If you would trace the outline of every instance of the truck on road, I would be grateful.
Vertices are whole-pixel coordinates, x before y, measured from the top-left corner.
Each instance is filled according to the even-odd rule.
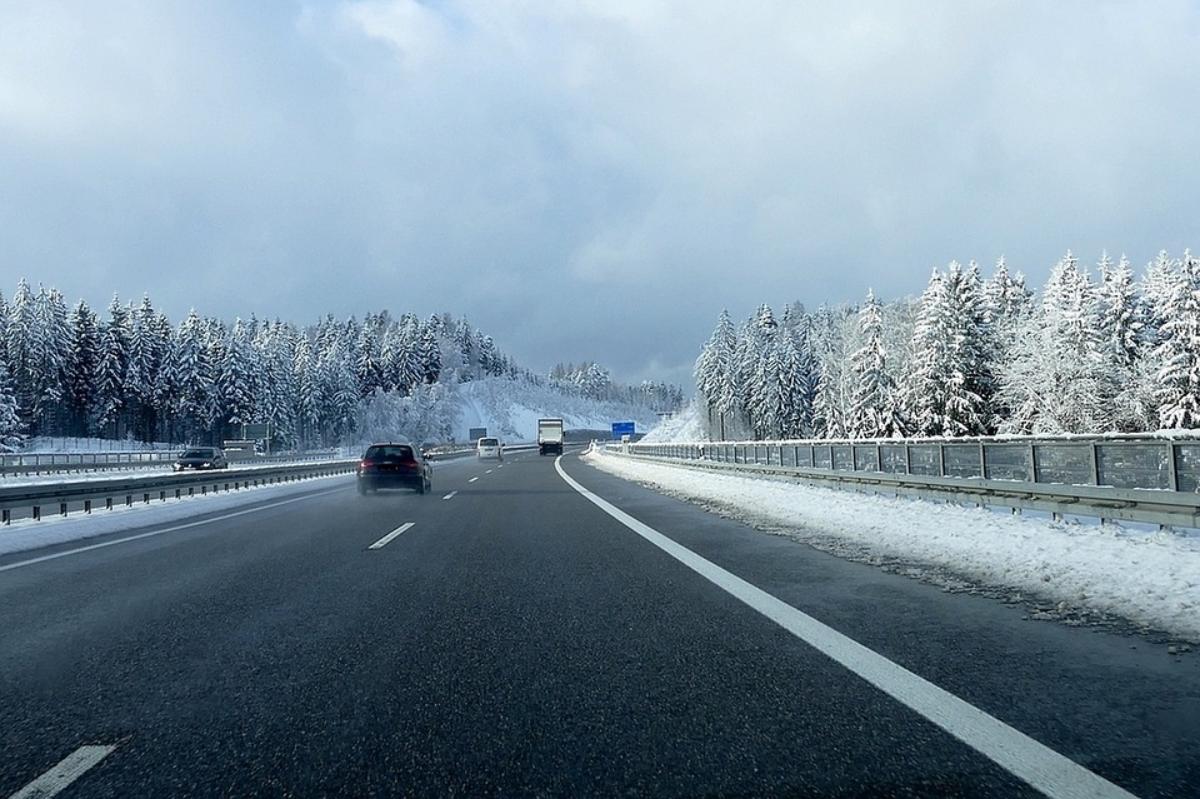
[[[563,454],[564,432],[564,421],[560,418],[538,419],[537,440],[539,455],[545,455],[549,453],[554,453],[559,455]]]

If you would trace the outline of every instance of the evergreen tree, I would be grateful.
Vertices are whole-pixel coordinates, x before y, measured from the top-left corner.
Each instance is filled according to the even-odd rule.
[[[101,344],[95,315],[84,301],[80,300],[72,312],[70,319],[70,343],[66,366],[66,397],[69,413],[71,433],[78,436],[92,435],[92,411],[97,405],[97,377]]]
[[[1181,278],[1166,306],[1161,330],[1162,342],[1159,346],[1159,356],[1162,366],[1158,375],[1159,423],[1163,429],[1200,427],[1200,259],[1185,252],[1181,265]]]
[[[977,283],[971,272],[964,272],[958,263],[952,262],[944,275],[935,270],[923,296],[911,346],[910,373],[906,381],[913,425],[917,434],[931,436],[961,436],[982,434],[988,429],[988,414],[980,373],[980,360],[983,340],[979,325],[981,315],[978,305]]]
[[[10,452],[19,449],[24,440],[22,422],[18,412],[17,401],[9,373],[5,354],[0,353],[0,452]]]
[[[120,425],[122,411],[126,408],[126,383],[129,360],[131,333],[128,312],[115,293],[109,307],[109,317],[102,332],[99,364],[96,374],[96,404],[93,410],[94,426],[101,431],[108,427],[117,436],[123,434]]]
[[[859,313],[859,322],[864,345],[852,355],[851,368],[855,382],[852,408],[847,431],[852,438],[877,438],[902,433],[897,428],[899,421],[895,415],[898,406],[894,403],[894,383],[887,369],[886,353],[883,344],[883,323],[880,305],[872,292],[868,292],[867,299]]]

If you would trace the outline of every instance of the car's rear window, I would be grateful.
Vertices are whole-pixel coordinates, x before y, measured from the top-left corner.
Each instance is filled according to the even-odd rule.
[[[498,439],[494,438],[483,438],[479,440],[479,446],[488,447],[494,447],[499,445]]]
[[[181,457],[184,458],[208,458],[213,456],[213,451],[209,449],[193,449],[184,452]]]
[[[405,461],[413,459],[413,451],[411,447],[404,445],[378,445],[369,447],[365,455],[365,459],[373,460],[394,459]]]

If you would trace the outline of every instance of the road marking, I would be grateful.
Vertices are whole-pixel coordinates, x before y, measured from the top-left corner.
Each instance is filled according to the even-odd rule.
[[[496,466],[497,469],[503,468],[503,464]]]
[[[1083,799],[1090,797],[1109,799],[1133,799],[1134,795],[943,689],[704,558],[597,496],[566,474],[560,463],[562,455],[555,459],[555,468],[562,479],[591,503],[664,552],[819,651],[911,709],[1052,799]]]
[[[453,498],[458,492],[456,490],[447,494],[442,497],[443,500],[448,500]]]
[[[385,546],[397,537],[413,527],[415,523],[411,522],[407,522],[384,536],[369,546],[368,549],[379,549]]]
[[[468,480],[468,483],[472,483],[478,480],[478,476],[474,477],[473,477]]]
[[[86,745],[78,748],[54,766],[12,795],[9,799],[44,799],[55,796],[104,759],[116,749],[116,745]]]
[[[102,542],[33,558],[0,566],[0,572],[11,570],[72,555],[195,527],[237,517],[288,504],[321,496],[343,490],[342,487],[282,500],[253,508],[237,511],[200,520]]]
[[[490,474],[494,471],[491,469],[489,469],[485,471],[485,474]]]

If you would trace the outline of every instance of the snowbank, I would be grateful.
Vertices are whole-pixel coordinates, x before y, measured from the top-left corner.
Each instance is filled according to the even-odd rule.
[[[332,488],[347,481],[351,475],[343,474],[311,478],[289,483],[266,485],[217,494],[187,496],[129,506],[117,505],[111,510],[98,510],[89,515],[78,512],[66,517],[48,516],[39,521],[22,519],[0,528],[0,555],[30,550],[151,525],[168,523],[266,500],[277,500],[310,493],[326,487]]]
[[[660,421],[641,441],[648,443],[700,442],[708,440],[705,427],[704,413],[694,400],[674,416]]]
[[[588,463],[623,478],[638,481],[690,500],[713,505],[741,519],[783,526],[799,536],[832,536],[865,553],[943,568],[979,584],[1012,588],[1036,597],[1115,615],[1200,642],[1200,538],[1076,525],[1005,515],[982,509],[850,493],[776,480],[712,473],[690,468],[644,462],[598,450],[586,456]]]

